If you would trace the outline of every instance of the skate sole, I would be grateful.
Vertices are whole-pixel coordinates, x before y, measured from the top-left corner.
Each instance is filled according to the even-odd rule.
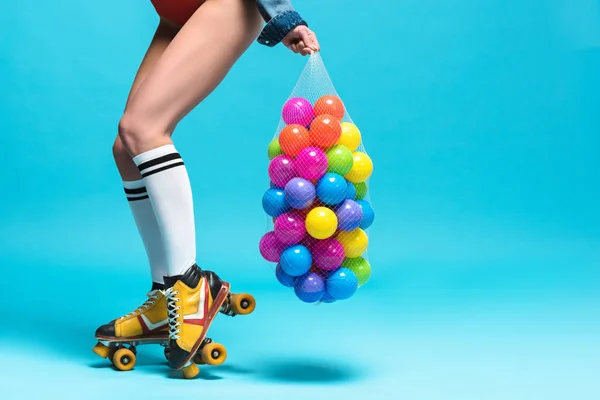
[[[203,327],[201,334],[189,353],[184,360],[174,367],[174,369],[179,370],[189,365],[192,360],[201,346],[216,315],[218,315],[230,292],[230,284],[226,282],[223,282],[218,294],[207,314],[206,322]]]

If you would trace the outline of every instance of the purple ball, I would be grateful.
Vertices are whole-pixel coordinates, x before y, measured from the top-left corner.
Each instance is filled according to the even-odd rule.
[[[306,233],[305,220],[298,212],[290,211],[278,216],[274,224],[274,232],[277,239],[282,243],[287,245],[291,245],[299,243],[304,238]]]
[[[297,124],[307,127],[311,123],[315,115],[314,110],[310,102],[306,99],[300,97],[296,97],[288,100],[284,105],[282,111],[282,117],[286,125]]]
[[[314,185],[309,181],[303,178],[292,178],[285,186],[284,193],[286,200],[291,207],[297,209],[304,209],[312,204],[316,196],[316,190]]]
[[[325,283],[323,279],[320,275],[314,272],[309,272],[296,279],[296,283],[294,290],[297,297],[302,301],[308,303],[314,303],[319,301],[325,293]]]
[[[318,147],[308,147],[300,151],[295,161],[296,170],[301,177],[311,181],[320,179],[327,171],[328,165],[328,161],[326,153]]]
[[[327,271],[335,270],[336,268],[340,267],[345,258],[344,253],[344,248],[340,242],[333,238],[329,238],[318,242],[314,245],[312,250],[313,256],[313,264],[320,269]]]
[[[279,187],[284,187],[290,180],[296,176],[295,162],[293,158],[289,156],[285,155],[279,155],[272,160],[269,164],[268,171],[269,176],[272,183]]]
[[[338,228],[343,231],[351,231],[359,227],[361,223],[363,216],[363,210],[361,206],[356,201],[347,199],[337,207],[336,214],[338,221]]]
[[[276,237],[274,232],[270,231],[264,235],[261,239],[259,243],[259,249],[260,253],[265,260],[272,262],[279,262],[280,256],[287,246],[279,241]]]

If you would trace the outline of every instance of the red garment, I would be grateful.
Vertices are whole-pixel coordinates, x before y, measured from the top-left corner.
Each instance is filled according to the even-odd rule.
[[[183,26],[200,6],[204,3],[205,0],[151,0],[151,1],[159,16],[178,25]]]

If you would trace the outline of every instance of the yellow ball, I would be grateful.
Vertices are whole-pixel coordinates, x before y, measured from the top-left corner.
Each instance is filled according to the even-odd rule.
[[[338,220],[336,214],[330,209],[326,207],[316,207],[308,213],[305,222],[307,232],[313,237],[317,239],[325,239],[331,237],[336,232],[338,225]]]
[[[352,123],[348,122],[341,122],[342,132],[340,137],[336,144],[342,145],[346,147],[353,152],[358,148],[361,142],[361,134],[357,126]]]
[[[351,170],[345,176],[345,178],[354,183],[360,183],[366,181],[371,175],[373,171],[373,164],[371,159],[366,153],[362,152],[353,152],[353,165]]]
[[[344,249],[344,254],[346,258],[356,258],[361,256],[367,250],[368,244],[368,236],[362,229],[358,228],[352,231],[343,231],[338,234],[336,238],[342,245]]]

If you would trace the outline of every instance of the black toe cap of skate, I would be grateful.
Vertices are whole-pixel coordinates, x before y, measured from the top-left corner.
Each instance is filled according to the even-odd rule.
[[[115,335],[115,330],[114,323],[112,322],[101,326],[97,329],[95,333],[96,337],[114,337]]]
[[[175,341],[170,341],[169,346],[170,350],[169,352],[168,363],[170,368],[176,369],[181,366],[186,358],[188,357],[189,353],[178,346]]]

